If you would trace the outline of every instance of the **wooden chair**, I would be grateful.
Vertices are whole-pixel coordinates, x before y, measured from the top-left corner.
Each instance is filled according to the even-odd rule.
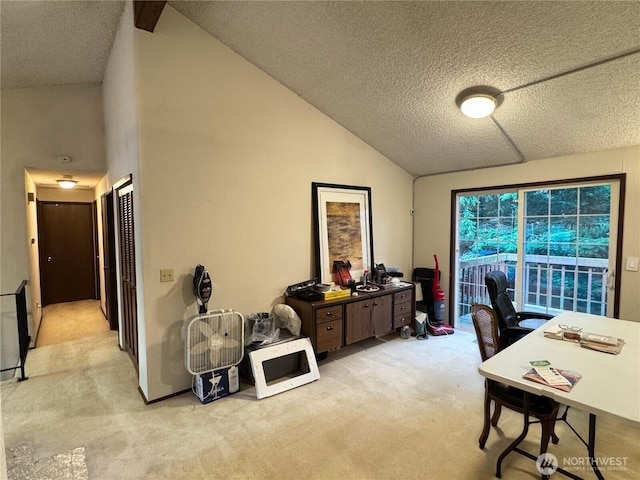
[[[490,426],[497,426],[502,407],[524,414],[524,391],[486,378],[485,384],[484,419],[484,425],[479,440],[480,449],[484,449],[490,430]],[[500,340],[498,335],[497,318],[496,314],[492,308],[486,305],[478,304],[472,304],[471,313],[482,361],[486,360],[499,351]],[[538,420],[529,423],[540,423],[542,428],[540,448],[540,454],[546,453],[550,438],[555,445],[560,440],[555,433],[554,427],[560,405],[550,398],[529,394],[529,414]],[[491,400],[495,404],[493,417],[490,413]]]

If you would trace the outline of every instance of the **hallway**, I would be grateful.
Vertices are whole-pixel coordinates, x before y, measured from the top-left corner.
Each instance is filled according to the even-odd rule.
[[[83,300],[73,302],[53,304],[44,307],[42,320],[36,341],[36,348],[72,341],[100,334],[109,331],[109,325],[101,309],[99,300]]]

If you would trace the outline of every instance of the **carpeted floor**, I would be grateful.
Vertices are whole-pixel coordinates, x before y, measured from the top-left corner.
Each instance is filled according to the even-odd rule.
[[[109,324],[101,310],[99,300],[82,300],[80,301],[47,305],[43,310],[43,316],[36,340],[36,348],[59,343],[76,340],[109,331]]]
[[[174,479],[494,479],[496,457],[521,430],[522,415],[504,410],[498,428],[492,428],[486,448],[480,451],[477,441],[482,425],[483,378],[476,372],[480,361],[474,335],[465,332],[421,341],[390,336],[366,341],[331,353],[319,365],[321,378],[315,382],[264,400],[256,400],[254,387],[245,381],[239,393],[203,406],[191,392],[145,406],[137,390],[137,376],[127,354],[118,349],[116,332],[105,332],[95,336],[32,350],[27,361],[28,381],[2,383],[2,409],[9,478]],[[603,471],[606,479],[637,479],[640,471],[640,428],[603,416],[598,421],[597,456],[625,463]],[[562,461],[583,462],[587,451],[566,425],[557,425],[560,443],[549,448]],[[503,478],[508,480],[541,478],[533,461],[512,452],[503,463]],[[531,428],[523,447],[536,454],[540,431],[537,425]],[[572,409],[569,419],[586,436],[587,414]],[[592,479],[584,465],[573,465],[574,473]],[[65,468],[54,465],[60,457],[66,461]],[[55,476],[45,477],[55,467]]]

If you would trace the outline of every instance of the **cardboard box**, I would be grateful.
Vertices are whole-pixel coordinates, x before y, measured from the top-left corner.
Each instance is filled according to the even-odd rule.
[[[238,367],[234,366],[229,368],[220,370],[214,372],[210,372],[195,376],[195,394],[203,404],[209,403],[232,394],[238,392],[240,388]]]

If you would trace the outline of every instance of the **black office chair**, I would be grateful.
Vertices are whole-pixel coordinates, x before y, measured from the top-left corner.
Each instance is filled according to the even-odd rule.
[[[494,270],[487,273],[485,277],[485,281],[493,309],[497,315],[500,339],[500,344],[502,348],[510,345],[524,336],[534,330],[534,328],[525,327],[520,324],[526,320],[539,320],[537,327],[554,316],[536,312],[528,312],[526,311],[516,312],[512,302],[507,292],[508,283],[505,273],[499,270]]]
[[[479,440],[480,449],[484,449],[490,430],[490,425],[497,426],[502,407],[524,414],[524,391],[492,380],[486,379],[485,384],[484,417],[484,425]],[[497,326],[497,315],[489,306],[480,304],[473,304],[471,308],[471,315],[475,330],[482,361],[485,361],[500,350]],[[550,438],[555,445],[560,440],[555,433],[555,424],[558,414],[559,404],[550,398],[529,394],[529,414],[540,422],[542,427],[540,450],[540,454],[546,453]],[[493,417],[489,414],[492,400],[495,404]],[[534,424],[537,421],[529,421]]]

